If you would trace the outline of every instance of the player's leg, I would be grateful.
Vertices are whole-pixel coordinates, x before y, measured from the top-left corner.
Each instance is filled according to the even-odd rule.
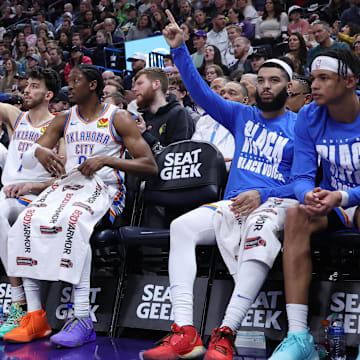
[[[0,251],[5,270],[7,266],[7,255],[8,239],[7,235],[10,228],[17,218],[18,216],[25,208],[17,199],[11,198],[5,198],[3,193],[1,191],[0,198],[0,247]],[[26,301],[25,294],[21,278],[9,277],[9,281],[11,286],[11,296],[12,302],[8,319],[0,328],[0,338],[13,329],[19,326],[21,319],[26,313]]]
[[[205,356],[205,360],[231,360],[233,357],[233,342],[236,332],[240,327],[243,320],[254,301],[258,293],[267,277],[268,273],[276,258],[281,247],[280,241],[278,240],[279,234],[283,229],[287,207],[297,203],[293,200],[287,199],[278,199],[272,198],[263,204],[246,219],[242,233],[241,248],[238,258],[238,270],[234,276],[235,282],[235,286],[223,320],[220,327],[214,330],[210,343],[208,351]]]
[[[192,358],[200,355],[205,352],[201,339],[193,325],[193,288],[197,270],[195,249],[197,245],[206,245],[215,244],[215,234],[213,222],[213,218],[216,207],[212,205],[204,206],[189,212],[173,221],[170,228],[170,240],[169,273],[172,307],[174,315],[174,322],[171,333],[161,341],[160,345],[143,353],[143,359],[177,359],[181,357]]]
[[[286,309],[288,318],[289,328],[288,336],[277,348],[270,359],[275,360],[283,360],[287,359],[302,360],[312,360],[318,359],[318,354],[315,349],[313,337],[309,334],[307,322],[308,308],[308,297],[312,271],[312,264],[310,246],[310,237],[313,232],[320,231],[326,229],[328,224],[328,217],[309,217],[305,211],[299,207],[288,208],[285,225],[284,247],[283,260],[286,301]]]
[[[48,337],[51,333],[51,328],[48,324],[46,314],[41,305],[40,290],[40,281],[38,280],[27,278],[23,278],[23,282],[25,291],[28,310],[26,315],[22,319],[19,326],[4,335],[4,340],[10,342],[16,342],[25,343],[40,338]]]
[[[76,347],[95,340],[96,336],[90,314],[90,305],[89,301],[90,291],[91,257],[91,249],[89,249],[85,261],[83,270],[79,284],[73,285],[74,297],[74,317],[67,322],[63,327],[60,332],[50,338],[51,342],[56,345],[66,347]]]

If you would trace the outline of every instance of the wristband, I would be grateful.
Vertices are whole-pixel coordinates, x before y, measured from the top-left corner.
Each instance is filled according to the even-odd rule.
[[[22,164],[25,169],[29,169],[33,168],[37,165],[38,161],[38,160],[35,155],[35,153],[36,149],[41,148],[43,147],[40,144],[36,143],[34,143],[30,148],[30,149],[26,151],[23,155],[22,160]]]
[[[347,207],[347,206],[349,202],[349,194],[345,191],[340,191],[342,198],[340,206],[343,207]]]

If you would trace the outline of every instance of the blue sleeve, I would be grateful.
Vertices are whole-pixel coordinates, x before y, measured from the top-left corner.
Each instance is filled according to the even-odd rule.
[[[252,107],[238,103],[227,101],[210,89],[210,88],[201,77],[193,63],[185,44],[172,50],[174,62],[178,68],[186,88],[189,92],[192,99],[205,110],[211,116],[234,134],[235,130],[236,121],[234,121],[240,117],[249,116],[252,111]]]
[[[261,198],[261,203],[263,203],[268,200],[268,198],[272,197],[287,198],[295,198],[294,191],[294,184],[295,183],[291,182],[290,183],[285,185],[273,187],[271,188],[264,188],[256,189],[259,191]]]
[[[308,115],[305,107],[299,113],[296,121],[295,128],[294,155],[294,159],[292,167],[292,175],[294,179],[294,191],[297,199],[302,203],[304,203],[304,196],[308,191],[312,191],[315,187],[315,182],[318,165],[318,155],[315,146],[309,133],[309,128],[306,121],[309,115]]]
[[[360,185],[349,190],[346,190],[346,191],[349,195],[349,201],[347,207],[357,206],[360,205]]]

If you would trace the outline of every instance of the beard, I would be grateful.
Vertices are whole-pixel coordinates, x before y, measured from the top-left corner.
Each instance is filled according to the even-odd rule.
[[[261,110],[264,111],[276,111],[281,109],[285,104],[288,96],[287,93],[287,87],[284,87],[274,99],[270,102],[266,102],[262,101],[262,100],[258,92],[259,91],[256,91],[255,98],[257,107]]]
[[[34,108],[43,103],[43,102],[45,98],[45,93],[43,96],[36,98],[32,98],[28,101],[24,101],[23,107],[25,110],[29,110]]]
[[[151,86],[141,95],[141,98],[137,98],[136,102],[139,108],[143,109],[149,107],[152,103],[155,97],[155,92]]]

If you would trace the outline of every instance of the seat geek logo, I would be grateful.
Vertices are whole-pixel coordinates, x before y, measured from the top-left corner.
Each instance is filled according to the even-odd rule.
[[[170,296],[170,287],[161,285],[149,284],[144,285],[143,294],[141,298],[142,302],[138,305],[136,310],[136,314],[139,319],[174,320],[171,303]]]
[[[10,284],[2,282],[1,284],[0,282],[0,305],[3,306],[4,313],[8,313],[10,309],[11,303],[11,288]]]
[[[169,153],[165,155],[165,159],[162,170],[160,172],[160,176],[161,180],[165,181],[177,179],[197,178],[201,178],[200,168],[202,164],[199,160],[199,154],[201,153],[202,149],[199,148],[192,151],[183,152]]]

